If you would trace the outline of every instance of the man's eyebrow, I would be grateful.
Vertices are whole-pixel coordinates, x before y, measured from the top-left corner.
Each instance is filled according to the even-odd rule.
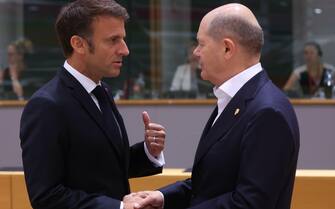
[[[112,35],[108,38],[123,38],[123,36],[119,35]]]
[[[106,38],[106,40],[120,39],[125,39],[126,37],[127,36],[117,35],[112,35]]]

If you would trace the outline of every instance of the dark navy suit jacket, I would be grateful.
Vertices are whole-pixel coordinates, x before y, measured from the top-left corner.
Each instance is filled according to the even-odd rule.
[[[112,97],[110,97],[111,105],[114,113],[120,126],[123,137],[123,147],[117,144],[108,131],[108,127],[104,126],[102,115],[89,94],[74,77],[62,68],[54,78],[35,93],[26,106],[22,114],[20,132],[23,162],[26,182],[30,200],[34,209],[65,209],[70,208],[82,209],[86,208],[93,209],[119,209],[122,197],[130,192],[128,178],[160,173],[162,168],[155,167],[146,156],[143,142],[130,147],[122,118],[117,110]],[[110,92],[109,86],[103,85]]]
[[[217,114],[217,106],[210,117],[201,137],[195,157],[191,179],[171,185],[161,189],[165,197],[165,209],[191,208],[198,209],[289,209],[294,181],[299,147],[299,131],[295,112],[286,97],[268,78],[264,70],[263,70],[246,83],[235,95],[221,114],[213,126],[211,126]]]

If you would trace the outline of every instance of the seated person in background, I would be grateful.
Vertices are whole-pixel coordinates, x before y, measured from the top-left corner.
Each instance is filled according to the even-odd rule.
[[[145,98],[146,94],[145,89],[145,81],[143,73],[139,73],[136,77],[129,76],[125,81],[123,85],[123,89],[120,89],[115,93],[114,98],[115,100],[124,99],[141,99]]]
[[[22,39],[9,44],[7,49],[8,59],[8,65],[5,69],[0,71],[0,85],[3,89],[1,97],[5,99],[10,99],[15,98],[19,100],[24,100],[24,93],[23,88],[19,80],[23,70],[25,69],[24,56],[27,53],[32,53],[32,43],[28,40]],[[5,84],[7,80],[11,87],[7,89],[7,85]]]
[[[197,95],[198,89],[198,85],[197,72],[199,69],[199,64],[196,57],[193,54],[194,49],[196,48],[196,44],[192,44],[188,49],[187,54],[187,62],[184,64],[178,66],[173,78],[170,89],[171,92],[184,92],[186,97],[188,93],[194,97]]]
[[[319,87],[323,86],[323,80],[325,77],[325,73],[329,72],[334,76],[335,70],[334,66],[322,62],[322,52],[321,48],[319,44],[315,42],[307,42],[304,47],[304,56],[305,64],[294,69],[283,89],[291,96],[310,97],[315,95]]]
[[[144,97],[144,91],[145,85],[144,76],[141,72],[136,78],[132,87],[132,92],[131,99],[143,99]]]

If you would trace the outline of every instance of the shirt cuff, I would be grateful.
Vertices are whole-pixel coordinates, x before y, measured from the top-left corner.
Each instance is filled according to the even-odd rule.
[[[165,198],[164,197],[163,193],[161,191],[157,190],[160,194],[161,195],[163,200],[162,209],[164,209]]]
[[[124,209],[123,205],[123,201],[121,201],[120,204],[120,209]]]
[[[157,158],[151,155],[150,152],[149,152],[145,142],[144,143],[144,149],[147,156],[149,160],[153,163],[158,167],[161,167],[165,165],[165,160],[164,156],[163,151],[161,152]]]

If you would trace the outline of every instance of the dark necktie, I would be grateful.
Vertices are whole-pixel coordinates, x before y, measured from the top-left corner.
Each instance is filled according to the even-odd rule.
[[[120,127],[113,112],[109,98],[106,92],[103,88],[103,87],[99,85],[91,92],[94,94],[98,101],[102,115],[103,118],[107,129],[111,135],[113,139],[113,140],[121,149],[123,144],[122,139],[122,135]]]

